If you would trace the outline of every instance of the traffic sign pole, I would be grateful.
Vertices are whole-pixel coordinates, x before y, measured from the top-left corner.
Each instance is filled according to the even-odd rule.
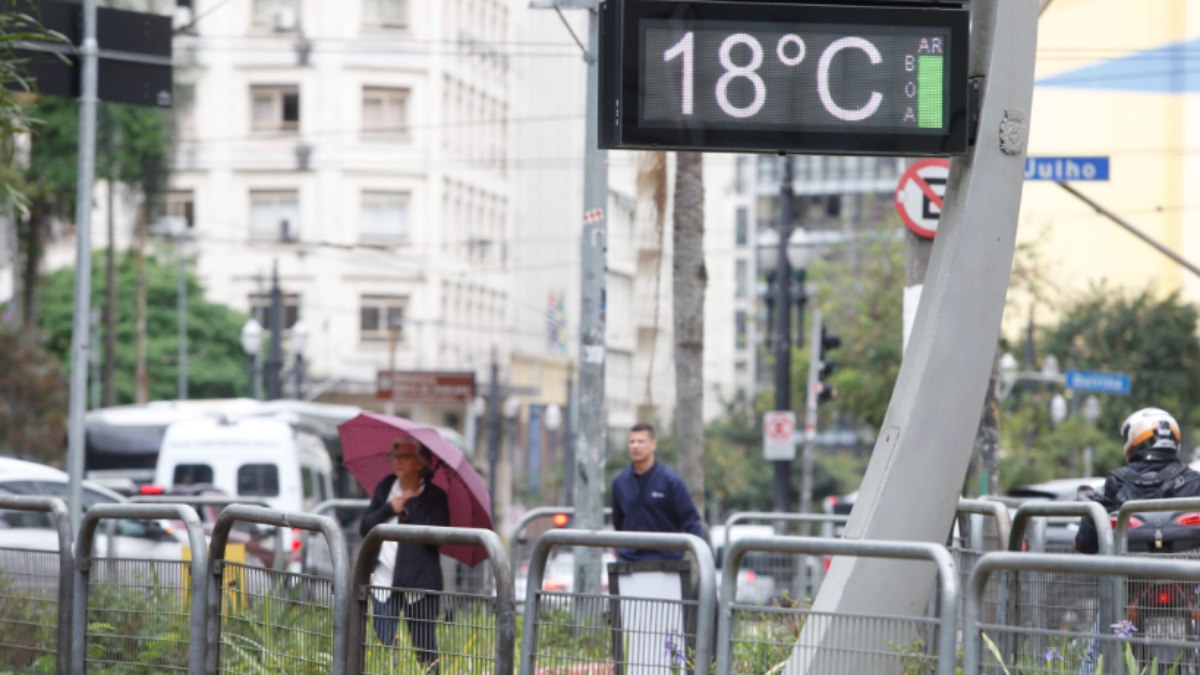
[[[83,65],[82,92],[80,99],[76,207],[76,236],[77,240],[72,337],[72,354],[69,389],[68,446],[68,494],[72,529],[77,532],[82,518],[82,480],[84,469],[84,418],[91,345],[89,331],[91,287],[91,230],[92,194],[95,170],[96,119],[98,80],[97,6],[95,0],[83,0],[84,34],[80,52]]]

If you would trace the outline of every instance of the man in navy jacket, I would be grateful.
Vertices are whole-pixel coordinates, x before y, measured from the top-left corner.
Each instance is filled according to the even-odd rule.
[[[704,539],[705,535],[700,516],[681,477],[673,470],[655,459],[657,444],[654,426],[640,422],[631,428],[628,439],[631,465],[617,474],[612,483],[611,498],[613,524],[616,531],[641,531],[645,532],[690,533]],[[680,559],[683,552],[618,548],[618,556],[621,561]]]

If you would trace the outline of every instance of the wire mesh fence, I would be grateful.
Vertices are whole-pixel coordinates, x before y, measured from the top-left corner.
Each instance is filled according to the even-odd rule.
[[[226,561],[222,566],[218,590],[220,595],[219,618],[220,642],[218,672],[239,673],[272,671],[291,673],[319,674],[330,672],[333,666],[334,598],[332,581],[328,578],[280,571]]]
[[[365,589],[369,596],[362,619],[366,627],[363,644],[363,674],[424,673],[447,673],[480,674],[496,672],[497,609],[495,596],[437,592],[425,590],[370,586]]]
[[[191,582],[185,561],[97,558],[90,561],[91,571],[88,577],[86,631],[84,635],[86,667],[103,672],[188,672],[189,661],[191,601],[189,593]]]
[[[907,675],[930,674],[938,672],[939,655],[937,651],[939,623],[936,619],[921,617],[893,617],[813,612],[807,603],[797,603],[789,607],[779,606],[766,608],[732,605],[730,673],[826,673],[903,673]]]
[[[536,594],[537,612],[526,612],[523,629],[535,631],[534,650],[530,655],[537,674],[612,673],[616,674],[657,673],[670,674],[693,671],[695,666],[699,604],[696,600],[670,600],[601,594],[586,594],[539,590]]]
[[[60,557],[58,551],[40,551],[6,547],[0,549],[0,671],[31,673],[54,673],[58,665],[59,587],[61,575]]]

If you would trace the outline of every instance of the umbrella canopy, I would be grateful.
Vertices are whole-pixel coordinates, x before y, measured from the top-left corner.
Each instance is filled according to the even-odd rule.
[[[342,443],[344,464],[370,495],[383,479],[392,474],[392,467],[387,455],[394,442],[399,438],[411,437],[430,451],[434,458],[434,472],[430,482],[443,490],[447,496],[450,516],[449,525],[453,527],[492,529],[490,496],[486,484],[460,450],[448,442],[435,430],[403,418],[367,412],[337,426]],[[486,552],[480,546],[442,546],[442,552],[472,567],[487,558]]]

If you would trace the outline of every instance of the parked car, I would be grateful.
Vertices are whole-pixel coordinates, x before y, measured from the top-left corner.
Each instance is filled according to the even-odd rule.
[[[1004,501],[1013,513],[1023,503],[1030,501],[1080,501],[1086,499],[1088,493],[1103,489],[1105,477],[1080,477],[1059,479],[1013,488],[1008,491]],[[1046,517],[1045,550],[1049,552],[1068,552],[1072,550],[1079,523],[1079,517]]]
[[[113,537],[111,555],[115,557],[160,560],[180,560],[188,543],[187,534],[167,521],[115,519],[111,521]],[[8,458],[0,458],[0,494],[57,497],[68,501],[68,475],[64,472],[42,464]],[[12,549],[58,550],[57,532],[50,514],[0,509],[0,547]],[[126,502],[124,496],[86,480],[82,482],[82,497],[85,510],[97,504]],[[98,558],[110,555],[108,520],[99,523],[94,549]]]
[[[552,553],[546,564],[542,587],[544,591],[560,593],[574,593],[574,553],[569,547]],[[519,611],[523,611],[527,591],[528,561],[520,566],[514,580],[514,588],[515,598]],[[601,588],[604,593],[609,591],[608,568],[610,563],[616,562],[615,556],[609,549],[601,552]],[[570,598],[543,598],[543,608],[556,609],[570,606]]]

